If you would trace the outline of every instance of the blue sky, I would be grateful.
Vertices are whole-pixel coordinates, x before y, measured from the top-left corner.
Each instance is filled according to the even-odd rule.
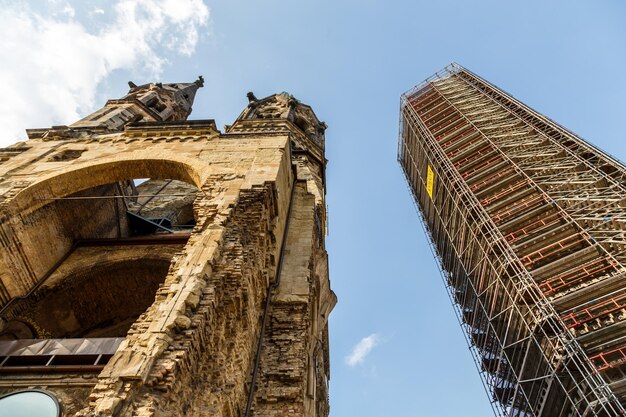
[[[622,125],[626,119],[626,3],[619,1],[407,1],[313,1],[177,0],[55,1],[1,2],[3,23],[0,52],[5,57],[0,77],[6,93],[0,105],[0,124],[26,128],[73,122],[74,115],[85,115],[109,98],[124,95],[127,81],[192,81],[201,73],[207,82],[197,97],[192,118],[215,118],[219,127],[232,122],[247,103],[245,92],[252,90],[259,97],[286,90],[313,107],[320,119],[327,121],[329,235],[326,242],[330,257],[331,282],[340,300],[331,318],[331,416],[387,417],[392,416],[482,417],[493,415],[458,325],[396,161],[399,95],[454,60],[620,159],[626,159]],[[15,142],[21,134],[14,128],[0,132],[2,144]],[[124,6],[134,5],[143,8],[142,14],[124,15]],[[137,33],[119,35],[124,22],[133,24]],[[349,356],[361,341],[361,361]],[[32,22],[29,34],[14,30]],[[182,5],[194,13],[177,10]],[[60,106],[54,97],[65,98]]]

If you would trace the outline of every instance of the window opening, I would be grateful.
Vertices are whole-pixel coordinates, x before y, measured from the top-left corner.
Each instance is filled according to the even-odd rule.
[[[27,259],[47,260],[48,271],[40,274],[44,281],[24,297],[13,300],[0,311],[0,372],[32,372],[43,367],[91,372],[101,370],[136,321],[153,303],[157,292],[167,275],[172,257],[182,249],[195,223],[193,205],[198,192],[197,187],[172,179],[150,179],[142,178],[122,181],[98,186],[63,197],[49,198],[47,204],[26,216],[24,223],[26,228],[25,243],[33,252]]]
[[[61,417],[61,407],[58,400],[51,394],[45,391],[39,390],[28,390],[26,391],[16,391],[0,397],[0,415],[4,416],[21,417]]]

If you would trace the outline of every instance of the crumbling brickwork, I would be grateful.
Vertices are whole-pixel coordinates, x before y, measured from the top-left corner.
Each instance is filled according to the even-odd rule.
[[[70,126],[28,130],[30,140],[3,150],[0,184],[0,357],[0,393],[7,393],[19,387],[36,387],[49,391],[59,399],[67,416],[245,416],[328,416],[327,384],[329,376],[327,319],[337,299],[330,289],[325,248],[324,125],[309,108],[284,92],[259,100],[251,94],[248,106],[233,125],[220,133],[212,120],[186,121],[200,80],[190,84],[132,84],[130,94],[119,100],[110,100],[105,108]],[[36,341],[48,338],[56,346],[52,351]],[[150,179],[137,186],[136,179]]]

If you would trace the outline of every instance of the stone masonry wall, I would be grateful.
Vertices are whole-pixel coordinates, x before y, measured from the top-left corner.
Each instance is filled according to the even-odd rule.
[[[162,265],[172,258],[164,280],[152,279],[153,302],[132,325],[120,347],[99,374],[89,373],[0,375],[0,393],[18,386],[46,388],[60,399],[66,416],[83,417],[243,417],[252,377],[268,290],[280,274],[280,284],[272,295],[261,351],[259,377],[254,392],[253,417],[328,417],[328,316],[336,301],[329,284],[327,256],[324,245],[326,222],[324,196],[323,123],[318,121],[310,108],[286,94],[252,103],[232,129],[223,134],[217,131],[213,121],[173,124],[149,124],[111,133],[78,126],[32,132],[36,137],[18,146],[20,150],[0,164],[0,308],[13,298],[25,296],[10,309],[15,316],[36,310],[42,322],[42,300],[65,288],[87,288],[92,292],[107,282],[92,283],[86,263],[106,275],[107,267],[116,277],[116,295],[121,293],[124,262],[133,263],[132,253],[143,258],[127,268],[134,281],[127,291],[130,304],[151,269],[144,257]],[[195,223],[187,244],[166,249],[125,249],[117,251],[81,248],[66,258],[62,257],[77,238],[124,238],[130,231],[119,213],[126,207],[102,204],[83,210],[78,218],[83,228],[73,225],[70,200],[50,204],[52,200],[137,178],[153,178],[152,184],[144,187],[151,194],[164,180],[176,180],[169,191],[189,190],[189,196],[171,213],[160,207],[168,201],[152,201],[145,209],[154,216],[162,215]],[[131,313],[108,293],[108,307],[126,317]],[[40,257],[37,253],[55,242],[63,243]],[[37,281],[51,268],[56,270],[45,283]],[[267,107],[276,106],[281,110],[275,118]],[[90,222],[90,215],[108,220],[102,223]],[[64,219],[49,226],[47,218]],[[78,299],[78,305],[88,305],[89,299]],[[276,270],[282,258],[282,271]],[[188,212],[192,200],[193,216]]]

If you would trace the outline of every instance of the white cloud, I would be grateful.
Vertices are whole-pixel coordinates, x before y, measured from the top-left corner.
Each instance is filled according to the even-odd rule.
[[[92,17],[96,15],[104,15],[105,13],[105,11],[103,9],[99,8],[93,8],[89,13],[90,16]]]
[[[0,102],[0,146],[25,138],[24,129],[71,123],[94,109],[97,86],[114,70],[132,70],[146,77],[157,78],[167,63],[166,54],[192,55],[199,39],[199,30],[208,24],[209,10],[202,0],[117,0],[111,3],[110,19],[90,28],[82,24],[69,2],[62,0],[49,0],[53,8],[49,12],[36,11],[20,1],[0,8],[0,19],[3,23],[0,39],[0,55],[4,58],[0,70],[0,81],[3,87],[3,98]],[[94,10],[94,13],[104,14],[104,10]]]
[[[67,1],[63,0],[48,0],[48,5],[52,11],[53,16],[63,15],[72,18],[76,15],[75,10]]]
[[[345,359],[346,364],[350,366],[355,366],[363,362],[365,358],[371,351],[375,347],[379,344],[380,339],[378,335],[375,333],[361,339],[354,347],[351,353]]]

